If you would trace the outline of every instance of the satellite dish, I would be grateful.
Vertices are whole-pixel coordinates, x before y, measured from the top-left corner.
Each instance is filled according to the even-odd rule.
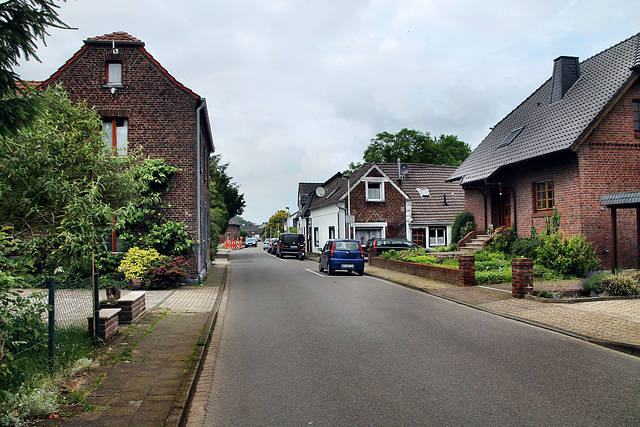
[[[402,176],[406,175],[409,171],[409,167],[407,164],[403,163],[400,166],[400,173]]]
[[[320,186],[316,188],[315,193],[318,197],[323,197],[325,194],[325,189],[322,187]]]

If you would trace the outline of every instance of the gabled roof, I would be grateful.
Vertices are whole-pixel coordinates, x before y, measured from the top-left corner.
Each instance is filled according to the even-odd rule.
[[[305,205],[310,194],[314,192],[318,187],[322,185],[322,183],[308,183],[300,182],[298,190],[298,200],[299,206],[297,207],[301,210]]]
[[[552,97],[553,78],[548,79],[544,84],[497,124],[473,152],[449,178],[449,180],[461,180],[462,184],[485,180],[504,167],[561,151],[576,150],[615,102],[637,78],[640,67],[640,32],[614,46],[580,63],[579,78],[559,101],[551,103]],[[522,130],[510,141],[506,140],[516,130]]]
[[[113,45],[114,47],[121,46],[137,46],[144,55],[176,86],[195,98],[200,100],[200,96],[185,86],[174,78],[152,55],[148,53],[144,47],[145,43],[125,32],[120,31],[100,36],[92,37],[84,41],[84,46],[77,52],[51,76],[39,85],[39,88],[47,85],[74,62],[89,46],[102,44]]]
[[[377,176],[371,172],[376,171],[402,194],[407,199],[411,200],[412,210],[412,224],[447,224],[452,222],[455,215],[463,210],[465,205],[464,192],[458,183],[444,182],[455,171],[456,167],[437,165],[412,163],[408,164],[408,173],[399,181],[398,167],[397,163],[382,163],[370,164],[365,163],[352,174],[348,180],[339,173],[335,175],[323,184],[325,195],[320,197],[312,193],[305,210],[311,209],[347,200],[347,182],[349,181],[351,191],[368,177]]]

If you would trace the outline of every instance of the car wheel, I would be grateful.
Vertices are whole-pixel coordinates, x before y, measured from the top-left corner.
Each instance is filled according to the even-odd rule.
[[[364,270],[358,270],[357,272],[359,276],[363,276],[364,272]]]
[[[330,263],[329,265],[328,263],[327,268],[328,275],[332,275],[334,274],[334,270],[330,267]]]
[[[323,272],[324,271],[324,267],[323,269],[321,262],[319,262],[318,267],[320,272]]]

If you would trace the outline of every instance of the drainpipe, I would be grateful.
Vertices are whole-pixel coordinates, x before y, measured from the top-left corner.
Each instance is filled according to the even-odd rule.
[[[197,265],[198,283],[201,283],[202,277],[201,278],[202,262],[202,238],[201,215],[201,152],[200,148],[201,130],[201,124],[200,113],[206,104],[204,99],[200,98],[201,105],[196,109],[196,151],[197,155],[196,174],[197,202],[197,236],[196,234],[197,242]]]

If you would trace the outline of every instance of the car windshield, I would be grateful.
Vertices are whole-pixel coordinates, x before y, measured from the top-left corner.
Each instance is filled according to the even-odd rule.
[[[360,250],[360,246],[358,242],[353,242],[337,241],[339,242],[335,242],[335,245],[334,250],[351,251],[358,251]]]

